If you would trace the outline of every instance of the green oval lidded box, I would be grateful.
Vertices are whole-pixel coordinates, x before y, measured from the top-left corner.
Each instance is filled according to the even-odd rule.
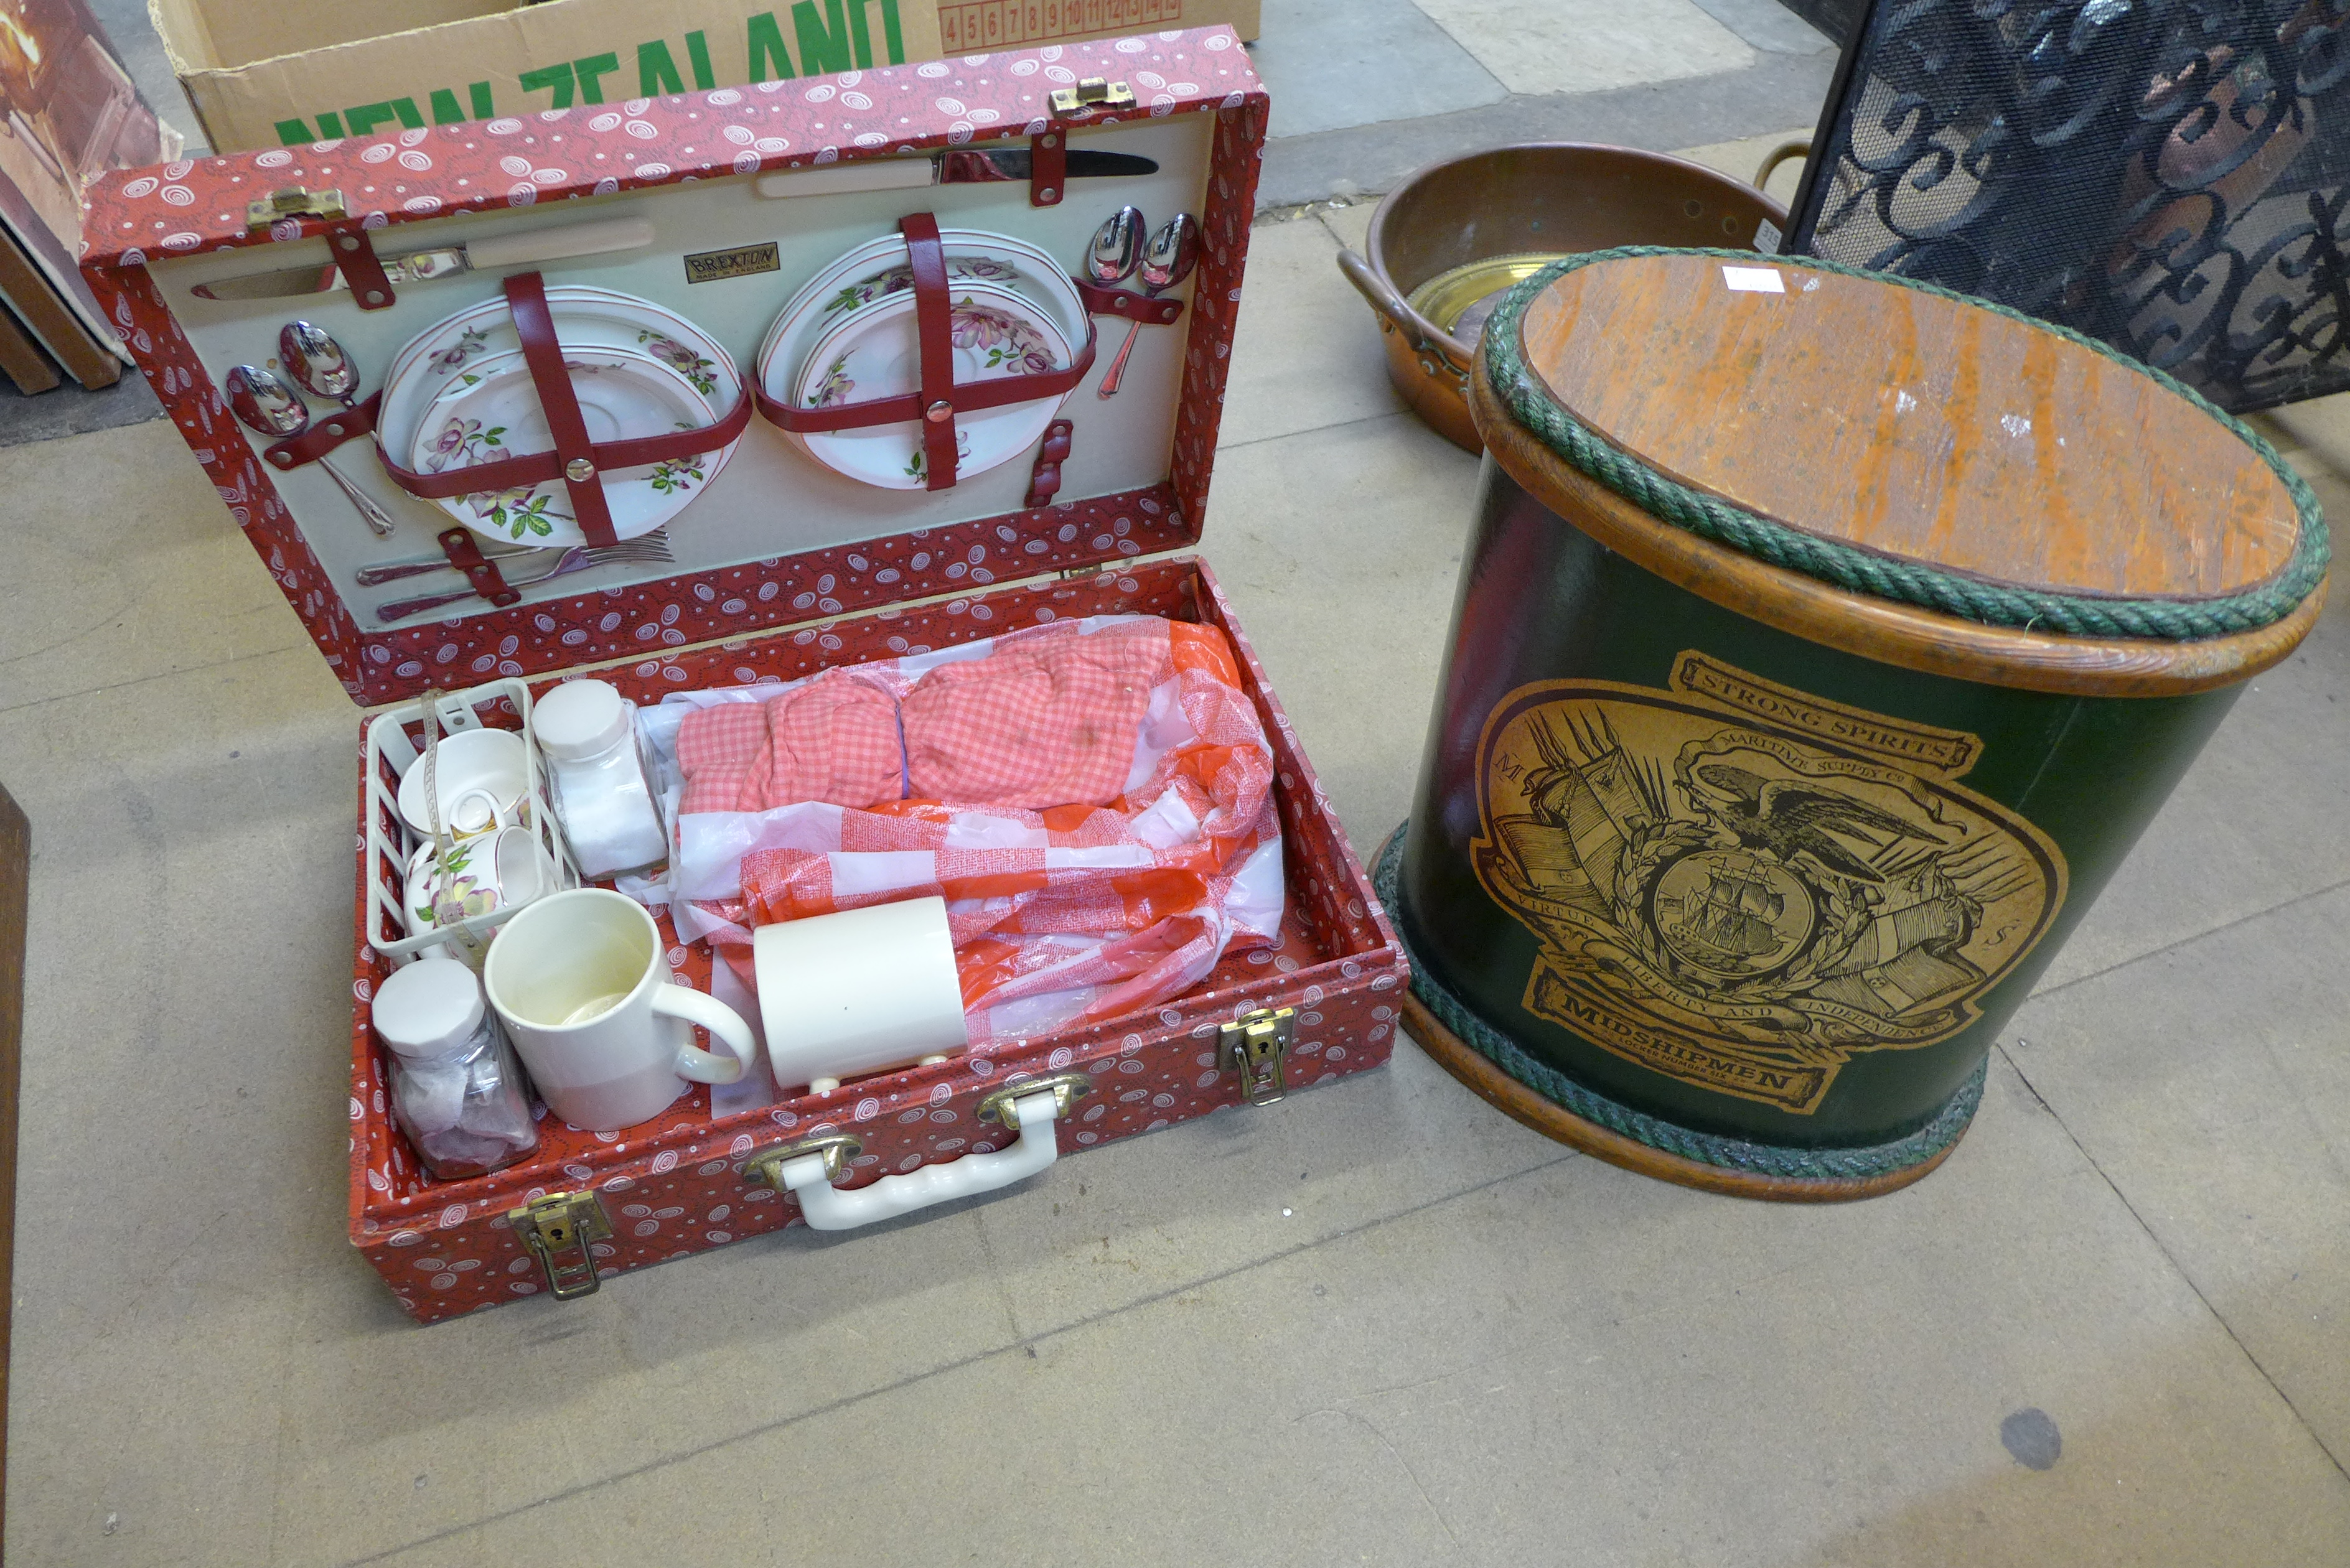
[[[1407,1020],[1440,1063],[1519,1120],[1621,1165],[1715,1190],[1796,1200],[1865,1197],[1914,1181],[1948,1154],[1979,1104],[1991,1044],[2251,676],[2289,655],[2322,608],[2328,541],[2310,490],[2260,439],[2176,382],[2075,335],[1941,290],[1807,259],[1646,248],[1573,256],[1522,284],[1488,324],[1471,404],[1488,454],[1413,815],[1380,853],[1378,874],[1416,971]]]

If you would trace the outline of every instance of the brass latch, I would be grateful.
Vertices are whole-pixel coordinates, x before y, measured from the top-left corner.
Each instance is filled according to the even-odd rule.
[[[507,1225],[518,1234],[526,1249],[539,1260],[555,1300],[568,1300],[595,1293],[600,1285],[591,1244],[613,1235],[608,1217],[594,1192],[548,1193],[507,1214]]]
[[[265,228],[284,218],[340,220],[348,215],[346,198],[340,190],[310,191],[298,186],[273,192],[270,195],[252,201],[248,206],[248,225],[252,228]]]
[[[1128,83],[1096,78],[1082,79],[1074,87],[1056,89],[1051,94],[1051,105],[1055,114],[1075,114],[1097,108],[1130,108],[1136,100]]]
[[[1268,1106],[1284,1097],[1284,1061],[1295,1041],[1295,1010],[1284,1007],[1275,1010],[1256,1010],[1222,1026],[1219,1038],[1218,1066],[1238,1071],[1243,1097],[1253,1106]]]

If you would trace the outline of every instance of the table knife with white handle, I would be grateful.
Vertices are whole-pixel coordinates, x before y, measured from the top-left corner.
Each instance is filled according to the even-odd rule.
[[[395,285],[434,280],[481,269],[504,267],[641,248],[654,242],[654,227],[644,220],[608,220],[479,238],[464,244],[379,255],[388,277]],[[339,267],[330,261],[316,265],[238,275],[198,284],[191,290],[196,296],[217,300],[236,300],[306,295],[349,287]]]

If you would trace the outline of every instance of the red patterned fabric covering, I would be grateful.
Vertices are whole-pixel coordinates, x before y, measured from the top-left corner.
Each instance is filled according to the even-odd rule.
[[[1277,941],[1284,893],[1270,751],[1227,641],[1214,628],[1149,618],[1117,617],[1031,628],[957,651],[966,657],[907,659],[839,669],[766,700],[702,706],[679,724],[674,753],[687,782],[671,892],[682,931],[706,937],[743,970],[754,926],[932,894],[947,898],[973,1038],[1032,1033],[1156,1004],[1194,986],[1232,944]],[[911,778],[983,796],[873,800],[879,763],[822,776],[834,795],[777,800],[778,792],[822,770],[795,770],[778,738],[806,707],[811,734],[851,713],[869,741],[876,727],[869,696],[897,691]],[[1039,803],[1038,791],[1068,792],[1076,798]]]

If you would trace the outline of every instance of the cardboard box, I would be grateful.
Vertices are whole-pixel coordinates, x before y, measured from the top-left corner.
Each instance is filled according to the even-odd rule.
[[[515,8],[509,0],[414,0],[399,13],[414,26],[378,37],[366,31],[383,13],[339,0],[149,0],[151,16],[213,150],[240,151],[601,102],[847,71],[1008,47],[1228,23],[1248,38],[1258,32],[1259,0],[556,0]]]

